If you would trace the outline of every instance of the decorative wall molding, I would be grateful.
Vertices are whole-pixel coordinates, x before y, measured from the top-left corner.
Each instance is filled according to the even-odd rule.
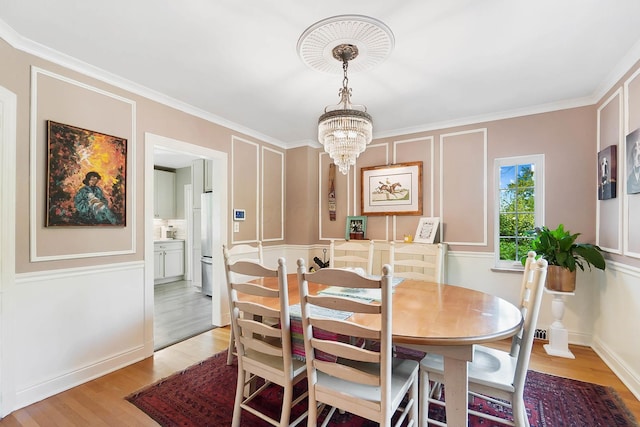
[[[231,244],[254,243],[260,239],[261,222],[260,193],[261,195],[260,186],[260,146],[259,144],[237,136],[233,135],[231,143],[231,182],[230,186],[231,196],[230,200],[232,204],[231,209],[244,208],[235,205],[235,191],[236,184],[234,179],[236,168],[236,161],[239,161],[243,166],[243,168],[252,168],[257,171],[255,185],[255,192],[256,196],[255,201],[255,236],[251,239],[236,240],[234,231],[231,232]],[[237,144],[245,144],[255,148],[255,164],[252,165],[252,160],[247,158],[239,159],[235,153]]]
[[[137,210],[136,177],[136,102],[123,97],[52,72],[33,66],[31,72],[30,142],[30,262],[37,262],[63,260],[130,254],[134,254],[136,250]],[[38,170],[46,170],[46,165],[37,165],[37,154],[41,148],[38,144],[42,142],[41,123],[38,123],[38,78],[42,75],[78,87],[121,102],[131,108],[131,137],[127,144],[127,180],[126,184],[127,196],[127,224],[130,234],[130,246],[124,249],[100,252],[83,252],[55,255],[42,255],[38,253],[37,239],[39,227],[36,214],[38,208],[43,208],[43,202],[37,193]]]
[[[442,240],[451,245],[482,246],[487,246],[488,242],[488,204],[487,200],[488,192],[487,176],[488,148],[488,143],[487,128],[480,128],[471,130],[444,134],[440,135],[440,188],[439,192],[440,204],[440,235]],[[444,208],[445,204],[444,199],[444,152],[445,140],[448,138],[473,133],[478,133],[482,134],[483,141],[482,154],[483,174],[482,178],[483,204],[482,210],[483,216],[482,220],[483,236],[481,241],[449,241],[445,239],[444,230],[444,224],[448,222],[444,212]]]
[[[601,116],[604,109],[618,97],[618,125],[619,129],[617,157],[617,191],[618,225],[618,246],[614,248],[603,247],[600,243],[601,200],[597,200],[596,213],[596,244],[606,251],[611,253],[622,254],[622,249],[621,244],[623,240],[622,210],[623,192],[627,193],[622,185],[624,181],[623,176],[623,163],[624,159],[623,154],[624,134],[623,91],[621,86],[597,109],[597,153],[603,149],[601,138]]]
[[[262,165],[261,170],[262,174],[261,185],[261,207],[262,205],[261,214],[261,225],[260,229],[261,235],[261,239],[263,242],[270,241],[284,241],[284,235],[285,207],[284,203],[285,185],[284,178],[285,174],[284,153],[281,151],[274,150],[268,147],[262,146]],[[265,213],[264,208],[265,204],[264,200],[265,196],[265,180],[266,176],[265,171],[265,152],[269,152],[274,154],[280,156],[280,185],[279,183],[281,197],[280,202],[280,236],[276,238],[267,239],[264,234],[265,228],[265,220],[264,222]]]
[[[435,194],[435,166],[436,162],[435,157],[434,136],[429,136],[427,137],[413,138],[393,141],[393,150],[392,155],[393,159],[393,163],[398,163],[397,154],[397,147],[404,143],[420,142],[424,141],[426,143],[426,147],[425,147],[429,154],[430,164],[424,166],[429,168],[429,186],[430,190],[429,207],[429,215],[422,215],[425,216],[434,216],[435,208],[434,204]],[[394,231],[394,237],[395,235],[395,229]],[[424,167],[423,172],[424,174]]]
[[[626,160],[627,156],[626,147],[626,138],[623,138],[622,156],[624,167],[619,168],[623,171],[624,180],[622,180],[623,185],[621,189],[624,195],[623,208],[623,255],[635,258],[640,258],[640,252],[630,249],[630,245],[629,232],[631,228],[630,222],[632,218],[637,221],[637,218],[640,218],[640,212],[629,213],[631,208],[629,199],[630,197],[626,192],[626,185],[627,175]],[[625,106],[624,110],[625,124],[624,136],[628,135],[632,131],[630,128],[630,91],[629,87],[632,81],[636,79],[640,74],[640,67],[624,82],[624,96]]]
[[[15,394],[14,367],[17,359],[12,349],[12,338],[13,325],[5,316],[15,307],[10,298],[15,281],[16,215],[16,178],[15,167],[16,163],[17,113],[17,95],[0,85],[0,315],[0,418],[9,414],[14,406]]]

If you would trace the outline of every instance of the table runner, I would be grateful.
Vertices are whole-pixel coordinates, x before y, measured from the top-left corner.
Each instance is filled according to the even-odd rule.
[[[291,323],[290,326],[292,346],[292,353],[293,357],[301,361],[305,361],[305,353],[302,322],[301,319],[301,308],[300,304],[296,304],[289,307],[289,311]],[[310,305],[311,311],[311,315],[315,317],[321,317],[344,320],[350,317],[354,313],[345,311],[326,309],[327,308]],[[313,333],[314,337],[319,339],[337,341],[345,339],[348,340],[346,336],[325,331],[321,329],[313,328]],[[316,350],[316,359],[334,362],[336,361],[335,356]]]

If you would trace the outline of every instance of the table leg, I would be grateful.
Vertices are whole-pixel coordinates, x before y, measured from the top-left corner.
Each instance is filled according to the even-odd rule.
[[[444,356],[444,378],[446,401],[446,418],[448,426],[459,427],[468,425],[468,416],[467,412],[468,404],[468,383],[467,379],[468,363],[466,360],[461,360],[456,358]]]
[[[468,426],[468,362],[473,361],[473,345],[427,346],[423,346],[407,344],[400,344],[407,347],[442,355],[444,364],[444,384],[446,408],[446,425],[450,427],[464,427]]]

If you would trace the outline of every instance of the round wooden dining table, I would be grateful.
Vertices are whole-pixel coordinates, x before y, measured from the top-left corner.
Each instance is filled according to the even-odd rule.
[[[392,331],[394,344],[423,351],[442,355],[444,359],[444,383],[446,391],[446,407],[447,425],[457,427],[468,425],[468,362],[473,360],[473,345],[500,340],[514,336],[521,328],[523,318],[519,308],[502,298],[478,291],[458,286],[408,279],[404,279],[393,290],[393,306]],[[291,305],[299,303],[298,281],[296,274],[288,274],[289,301]],[[309,291],[314,294],[322,290],[323,286],[309,282]],[[278,287],[275,278],[271,280],[260,279],[265,286]],[[367,318],[360,319],[356,315],[348,319],[357,323],[367,324]]]

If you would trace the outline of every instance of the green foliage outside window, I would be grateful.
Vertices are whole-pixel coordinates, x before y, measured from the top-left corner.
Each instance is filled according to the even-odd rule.
[[[499,237],[500,260],[510,260],[517,261],[531,249],[533,236],[531,232],[535,227],[535,195],[534,168],[532,164],[502,166],[500,170]]]

